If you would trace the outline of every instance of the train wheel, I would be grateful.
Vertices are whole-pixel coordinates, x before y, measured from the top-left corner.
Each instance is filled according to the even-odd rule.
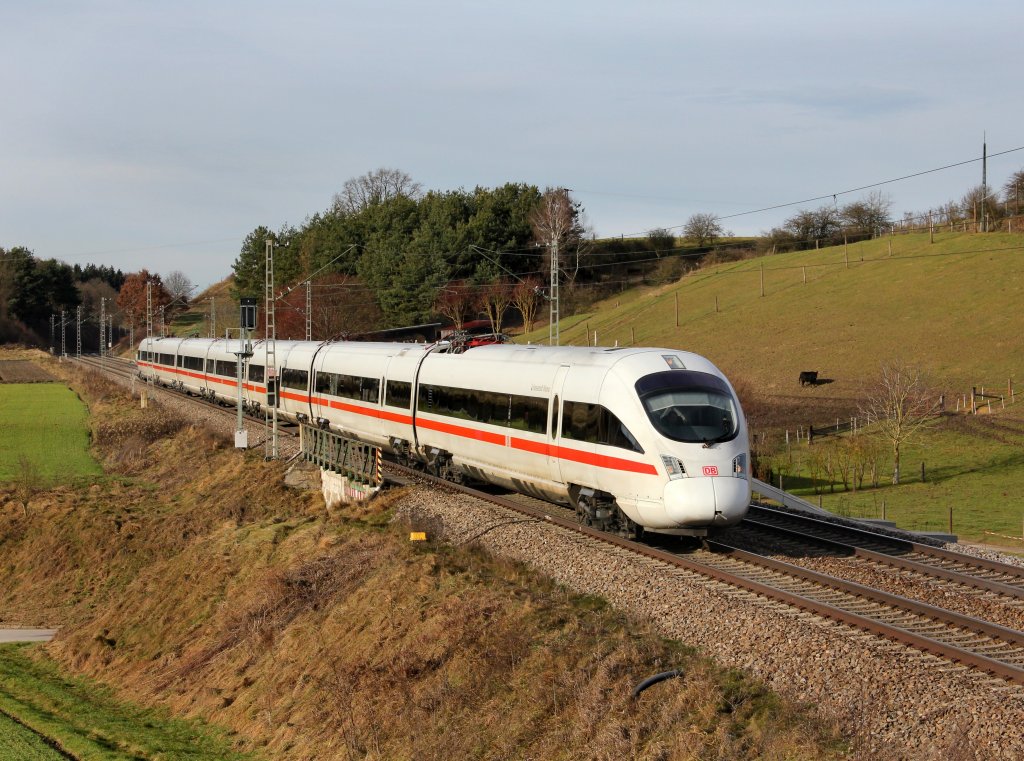
[[[634,541],[638,541],[642,539],[644,531],[643,527],[636,523],[623,513],[621,509],[616,506],[616,520],[615,533],[624,538]]]
[[[594,508],[589,498],[583,494],[579,494],[575,500],[575,511],[579,524],[590,527],[594,525],[593,514],[594,516]]]

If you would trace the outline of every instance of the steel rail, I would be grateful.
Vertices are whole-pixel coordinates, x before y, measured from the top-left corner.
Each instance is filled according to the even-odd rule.
[[[529,506],[513,500],[454,483],[406,467],[389,464],[389,468],[500,506],[645,557],[688,570],[724,583],[818,615],[886,638],[998,676],[1018,684],[1024,684],[1024,669],[902,628],[789,591],[781,589],[694,559],[629,540],[579,524],[573,519],[557,516],[554,512]],[[995,627],[991,624],[930,606],[926,607],[945,616],[953,616],[960,620]],[[1008,636],[1024,638],[1022,633],[999,627]],[[797,575],[814,573],[791,565]],[[880,591],[853,585],[877,595],[887,594]],[[826,577],[836,584],[854,584]],[[780,562],[754,556],[773,563]],[[906,601],[914,606],[924,604]]]
[[[744,519],[743,524],[791,537],[805,543],[812,543],[831,547],[845,552],[850,555],[901,569],[906,570],[1014,598],[1024,599],[1024,589],[970,574],[963,574],[940,566],[908,559],[899,556],[882,553],[813,534],[806,534],[794,529],[749,518]]]
[[[752,564],[802,579],[813,583],[904,610],[1014,644],[1024,645],[1024,632],[934,606],[826,574],[730,546],[719,542],[709,541],[707,545],[718,548],[723,553]]]
[[[815,526],[831,532],[848,533],[875,543],[897,547],[902,550],[914,552],[958,565],[991,571],[1015,579],[1014,583],[1000,582],[1016,588],[1018,581],[1024,591],[1024,568],[983,558],[975,557],[888,535],[876,533],[865,529],[835,523],[759,505],[751,505],[750,512],[763,513],[788,520],[800,524]],[[978,576],[974,578],[991,580],[984,576]]]

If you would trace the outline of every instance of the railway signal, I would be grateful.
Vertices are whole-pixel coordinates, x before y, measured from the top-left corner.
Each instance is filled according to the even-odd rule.
[[[237,423],[235,435],[235,448],[248,449],[247,431],[244,427],[243,414],[244,405],[243,400],[243,378],[246,362],[253,355],[249,332],[256,328],[256,297],[241,297],[240,304],[239,350],[235,352],[237,364]]]

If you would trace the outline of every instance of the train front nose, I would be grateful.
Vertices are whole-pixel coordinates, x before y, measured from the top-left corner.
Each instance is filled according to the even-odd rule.
[[[665,485],[664,500],[667,517],[675,526],[682,528],[714,525],[721,526],[738,523],[747,512],[751,496],[749,482],[742,478],[718,477],[696,477],[671,480]]]

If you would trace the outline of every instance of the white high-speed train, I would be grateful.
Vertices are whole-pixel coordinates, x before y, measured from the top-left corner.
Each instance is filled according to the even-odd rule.
[[[748,432],[739,401],[729,382],[710,361],[696,354],[670,349],[523,346],[508,344],[478,346],[458,353],[446,342],[432,344],[280,341],[274,344],[281,416],[315,423],[380,447],[405,461],[422,463],[438,474],[457,481],[468,477],[573,506],[582,522],[629,536],[644,529],[663,533],[705,535],[708,528],[735,524],[745,516],[750,500]],[[139,345],[137,363],[141,375],[189,392],[235,402],[238,394],[237,365],[238,339],[147,338]],[[266,408],[266,342],[255,341],[243,371],[243,398],[251,412]]]

